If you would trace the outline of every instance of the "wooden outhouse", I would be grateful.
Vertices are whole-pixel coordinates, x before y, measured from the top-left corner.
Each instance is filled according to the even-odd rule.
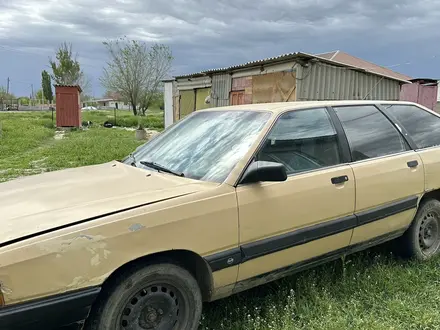
[[[80,86],[74,85],[55,85],[56,101],[56,123],[57,127],[81,127],[81,111],[80,94],[82,91]]]

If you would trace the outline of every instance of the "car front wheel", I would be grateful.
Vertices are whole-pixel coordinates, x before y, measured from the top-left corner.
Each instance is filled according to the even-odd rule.
[[[86,329],[99,330],[143,330],[151,329],[158,330],[197,329],[202,311],[202,300],[201,293],[196,280],[188,271],[174,264],[157,264],[135,270],[130,273],[122,275],[107,295],[92,312],[86,325]]]
[[[413,258],[419,260],[427,260],[439,254],[440,250],[440,201],[434,199],[430,199],[422,202],[419,207],[415,217],[410,227],[401,239],[399,243],[402,252],[405,257]]]

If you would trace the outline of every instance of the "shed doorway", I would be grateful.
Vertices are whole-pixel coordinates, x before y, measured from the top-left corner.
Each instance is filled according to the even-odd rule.
[[[235,91],[230,93],[230,105],[240,105],[244,104],[244,99],[245,91],[243,90],[241,91]]]

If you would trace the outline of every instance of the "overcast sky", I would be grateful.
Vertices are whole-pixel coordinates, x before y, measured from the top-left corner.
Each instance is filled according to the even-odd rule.
[[[0,85],[6,85],[7,76],[11,78],[11,91],[18,95],[30,95],[32,83],[35,90],[40,88],[41,71],[47,68],[49,56],[53,55],[55,48],[63,41],[71,42],[78,53],[84,70],[92,81],[94,96],[100,96],[104,92],[98,81],[107,57],[101,41],[126,35],[131,38],[151,42],[165,43],[171,47],[175,58],[171,74],[175,75],[231,65],[285,53],[299,51],[313,53],[341,50],[414,77],[440,78],[440,0],[434,0],[200,0],[31,0],[0,0]]]

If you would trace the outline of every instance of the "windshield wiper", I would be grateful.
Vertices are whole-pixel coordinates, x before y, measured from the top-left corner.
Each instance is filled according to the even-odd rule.
[[[142,161],[140,161],[141,164],[146,166],[157,170],[163,172],[169,173],[175,175],[175,176],[184,177],[184,173],[174,171],[163,166],[154,162]]]

